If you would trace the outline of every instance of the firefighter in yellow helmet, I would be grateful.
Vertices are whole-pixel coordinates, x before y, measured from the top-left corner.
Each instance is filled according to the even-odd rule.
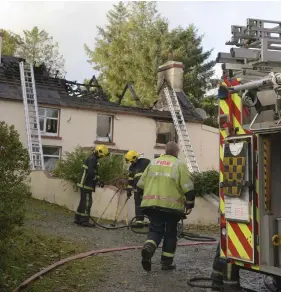
[[[127,191],[127,196],[129,199],[132,195],[132,192],[134,192],[135,208],[135,210],[136,222],[134,227],[138,228],[139,227],[143,227],[144,217],[144,216],[141,211],[141,204],[143,193],[142,189],[138,188],[137,184],[141,176],[146,168],[150,162],[150,160],[145,158],[141,158],[137,152],[133,150],[131,150],[126,153],[125,157],[126,161],[127,162],[131,163],[129,170],[128,182]]]
[[[84,227],[95,227],[95,225],[89,222],[90,213],[92,205],[92,192],[96,192],[95,191],[96,186],[104,187],[104,183],[100,181],[98,173],[98,167],[99,165],[98,160],[103,157],[109,156],[109,149],[104,145],[97,145],[92,151],[91,155],[85,160],[82,166],[80,178],[80,182],[76,185],[80,188],[80,202],[76,212],[75,217],[74,223],[80,225]]]
[[[178,145],[174,142],[169,142],[166,146],[166,150],[164,155],[151,161],[138,182],[137,186],[144,190],[143,200],[141,204],[142,212],[150,218],[149,232],[145,243],[142,250],[142,265],[144,270],[151,271],[151,260],[157,247],[163,238],[162,256],[161,257],[162,270],[171,270],[175,268],[173,264],[174,255],[176,250],[177,242],[177,224],[185,213],[189,214],[194,206],[195,195],[194,192],[194,185],[186,165],[177,158],[179,150]]]

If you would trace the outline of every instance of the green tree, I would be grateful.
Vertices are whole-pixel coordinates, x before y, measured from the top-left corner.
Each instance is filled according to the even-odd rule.
[[[205,51],[202,46],[203,35],[198,35],[198,31],[195,26],[192,24],[185,29],[181,27],[174,29],[168,34],[168,38],[166,40],[166,48],[163,54],[163,61],[169,53],[173,54],[173,60],[182,62],[184,66],[183,89],[195,107],[199,107],[198,103],[202,100],[209,85],[209,79],[213,76],[214,72],[213,68],[215,64],[215,61],[209,61],[212,50]]]
[[[17,49],[19,45],[22,41],[20,36],[19,35],[7,30],[2,30],[2,42],[3,40],[2,47],[2,55],[7,56],[14,56]]]
[[[89,58],[89,62],[101,73],[103,86],[113,99],[120,94],[126,83],[133,82],[136,93],[141,99],[144,105],[151,105],[156,99],[157,67],[166,61],[169,54],[173,54],[174,60],[184,62],[184,91],[192,102],[202,99],[208,83],[208,79],[214,74],[212,69],[214,62],[208,60],[212,51],[204,51],[201,45],[203,36],[199,36],[196,28],[192,24],[185,29],[180,27],[169,32],[168,27],[168,22],[160,16],[156,8],[156,2],[133,1],[126,5],[121,2],[113,7],[107,14],[108,24],[103,28],[99,28],[99,35],[95,42],[95,48],[93,51],[85,44],[86,52]],[[134,105],[128,94],[125,99],[126,105]]]
[[[60,76],[64,75],[64,65],[65,61],[62,55],[59,51],[59,46],[57,42],[54,42],[53,37],[48,34],[45,30],[39,30],[38,27],[34,27],[31,31],[25,30],[23,31],[24,35],[22,42],[19,46],[16,53],[19,56],[23,58],[27,61],[36,65],[42,64],[43,62],[51,74],[56,74],[57,69]]]
[[[23,222],[25,210],[24,209],[25,204],[30,195],[28,187],[25,183],[28,175],[30,173],[29,160],[27,149],[25,149],[20,141],[18,132],[15,130],[14,126],[9,126],[4,122],[0,122],[0,231],[1,229],[0,235],[0,291],[4,280],[1,277],[3,275],[2,271],[5,267],[5,261],[7,254],[9,240],[13,237],[16,227],[20,226]]]
[[[124,86],[129,82],[133,82],[136,93],[141,98],[144,105],[149,105],[157,98],[156,93],[156,76],[160,55],[163,35],[167,30],[167,23],[158,15],[155,2],[130,2],[127,6],[121,2],[117,5],[114,5],[113,9],[107,13],[108,25],[104,28],[98,27],[99,35],[96,39],[95,48],[93,51],[85,44],[86,53],[90,59],[89,62],[94,65],[94,69],[99,70],[101,74],[101,81],[104,88],[110,95],[113,101],[122,93]],[[130,97],[129,91],[125,97],[125,101],[127,105],[133,105],[135,104]]]

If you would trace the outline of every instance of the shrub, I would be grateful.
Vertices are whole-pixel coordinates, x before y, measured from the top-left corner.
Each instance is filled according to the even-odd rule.
[[[6,250],[10,239],[12,238],[17,227],[22,225],[25,211],[24,207],[27,200],[30,196],[29,189],[25,182],[30,171],[28,151],[25,149],[20,141],[18,132],[15,130],[14,126],[9,126],[4,122],[0,122],[0,231],[0,275],[1,273],[1,269],[5,269],[4,264],[5,260],[4,255],[7,254]],[[0,286],[2,285],[0,276]]]
[[[75,188],[79,180],[81,171],[81,167],[84,161],[90,153],[78,145],[72,152],[65,152],[66,158],[60,161],[59,161],[53,173],[57,177],[64,179],[73,183]],[[116,155],[112,154],[105,158],[100,159],[99,173],[100,179],[106,184],[110,184],[116,186],[120,186],[122,182],[127,176],[127,172],[126,168],[125,161],[121,155]]]
[[[196,193],[197,196],[201,196],[206,194],[210,194],[212,193],[218,196],[219,194],[219,174],[218,172],[214,170],[210,170],[205,172],[193,174],[194,184],[195,189]]]

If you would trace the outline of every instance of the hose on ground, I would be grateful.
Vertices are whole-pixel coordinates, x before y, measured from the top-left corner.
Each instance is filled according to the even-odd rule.
[[[217,240],[216,238],[204,236],[198,234],[185,232],[183,230],[183,220],[181,220],[178,224],[178,238],[183,238],[187,240],[193,241],[206,242],[216,242]],[[130,230],[135,233],[138,234],[147,234],[148,232],[149,231],[143,228],[143,231],[142,228],[134,229],[133,225],[136,220],[137,217],[133,217],[129,224],[129,226]],[[150,219],[146,216],[143,217],[147,218],[148,220]]]
[[[126,228],[130,228],[129,227],[128,225],[114,226],[109,225],[111,226],[109,226],[103,225],[97,222],[94,218],[90,216],[90,218],[93,222],[95,224],[99,227],[105,229],[110,230],[114,230]]]
[[[140,249],[144,246],[140,245],[142,246],[132,246],[118,247],[99,250],[94,250],[78,254],[61,260],[56,262],[48,267],[44,268],[39,272],[35,274],[20,284],[13,292],[18,292],[22,289],[26,287],[31,283],[36,280],[40,277],[54,269],[66,263],[70,262],[74,260],[82,259],[93,255],[108,253],[113,252],[132,250]],[[179,243],[178,246],[182,246],[183,247],[188,246],[203,245],[207,245],[212,244],[214,243],[200,242],[182,242],[184,243]],[[159,246],[160,249],[163,246]]]

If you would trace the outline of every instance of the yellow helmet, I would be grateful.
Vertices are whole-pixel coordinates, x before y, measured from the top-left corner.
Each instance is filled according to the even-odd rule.
[[[127,152],[125,156],[126,161],[129,162],[133,163],[136,162],[139,157],[139,155],[136,151],[132,150],[131,150]]]
[[[97,145],[95,148],[95,152],[99,158],[108,156],[109,154],[109,150],[107,146],[103,145]]]

